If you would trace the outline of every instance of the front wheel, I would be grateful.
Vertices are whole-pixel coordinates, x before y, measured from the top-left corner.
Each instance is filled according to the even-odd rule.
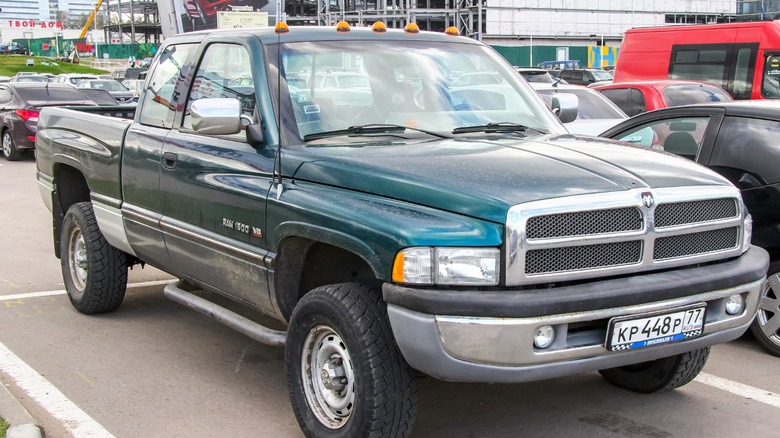
[[[405,361],[395,343],[379,289],[356,283],[322,286],[311,291],[300,300],[291,316],[285,352],[285,361],[289,392],[294,412],[302,430],[307,437],[405,437],[410,435],[416,411],[416,390],[413,371]]]
[[[699,373],[705,365],[711,349],[707,347],[669,357],[627,366],[602,370],[598,371],[604,378],[613,385],[639,393],[649,393],[670,391],[691,382]]]
[[[126,290],[128,261],[126,254],[107,243],[98,226],[91,203],[83,202],[72,205],[63,219],[60,243],[62,272],[67,294],[73,306],[81,313],[90,314],[109,312],[119,308]]]
[[[759,308],[756,316],[751,325],[751,331],[758,342],[770,353],[776,356],[780,357],[780,273],[776,269],[769,272],[774,272],[768,277],[760,299]]]
[[[2,135],[2,147],[5,158],[9,161],[16,161],[20,159],[22,152],[16,147],[12,137],[10,129],[6,129]]]

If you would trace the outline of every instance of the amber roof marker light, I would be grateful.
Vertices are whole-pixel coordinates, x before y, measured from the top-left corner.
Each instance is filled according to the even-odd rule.
[[[387,27],[386,24],[380,21],[376,21],[378,22],[373,23],[372,27],[371,27],[374,32],[379,33],[383,33],[387,31]]]
[[[404,32],[409,33],[416,34],[420,32],[419,26],[415,23],[408,23],[404,28]]]
[[[289,32],[289,27],[286,22],[281,21],[276,23],[275,28],[275,33],[280,34]]]
[[[446,35],[455,36],[460,36],[460,32],[458,30],[455,26],[450,26],[446,28],[444,32]]]
[[[351,28],[348,22],[342,20],[337,23],[336,28],[337,32],[345,33],[350,31],[352,29]]]

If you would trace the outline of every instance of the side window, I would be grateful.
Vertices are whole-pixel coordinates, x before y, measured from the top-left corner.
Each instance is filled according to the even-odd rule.
[[[751,99],[752,86],[756,53],[751,47],[743,47],[735,50],[736,54],[734,61],[734,77],[733,88],[731,91],[732,97],[736,99]]]
[[[629,116],[635,115],[629,113],[629,95],[630,89],[608,89],[600,91],[602,94],[614,103]]]
[[[682,79],[699,80],[714,83],[726,89],[728,78],[728,66],[727,62],[731,49],[731,45],[701,45],[699,46],[674,46],[672,52],[669,73],[669,79]]]
[[[644,94],[640,90],[636,89],[630,89],[629,98],[629,106],[628,111],[624,111],[630,116],[633,116],[647,111],[646,101]]]
[[[181,70],[187,59],[197,46],[193,44],[182,44],[167,47],[159,57],[159,61],[150,78],[140,107],[140,116],[139,120],[141,124],[156,126],[171,129],[175,112],[174,100],[174,94],[176,82],[183,74]]]
[[[763,98],[780,98],[780,55],[774,54],[770,54],[766,56],[762,81],[762,86],[761,93]]]
[[[769,184],[780,182],[780,169],[776,166],[780,158],[780,144],[776,141],[780,133],[780,122],[775,121],[742,117],[725,117],[719,132],[717,146],[710,161],[710,166],[715,168],[740,188],[754,187],[758,185]]]
[[[695,160],[701,147],[703,138],[710,120],[709,116],[701,117],[682,117],[659,120],[642,125],[621,133],[616,137],[620,140],[667,151],[691,160]]]
[[[234,98],[240,100],[243,113],[256,121],[258,116],[255,111],[256,105],[254,82],[252,78],[251,65],[249,54],[242,45],[217,43],[209,46],[206,50],[201,60],[192,85],[187,103],[187,109],[181,126],[186,129],[192,129],[190,110],[192,103],[197,100],[215,98]],[[243,134],[237,133],[238,138],[244,139]]]
[[[735,99],[749,99],[751,94],[753,72],[758,49],[758,43],[747,43],[743,44],[716,44],[674,45],[672,49],[668,75],[669,79],[684,79],[697,80],[714,83],[730,92]]]

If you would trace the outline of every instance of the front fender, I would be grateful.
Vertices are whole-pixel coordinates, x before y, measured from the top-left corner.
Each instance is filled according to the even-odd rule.
[[[268,200],[268,229],[272,230],[269,242],[270,248],[277,248],[285,238],[302,237],[336,246],[359,256],[369,264],[378,279],[389,281],[394,257],[400,249],[415,246],[437,246],[500,247],[503,240],[503,225],[432,208],[340,188],[298,181],[286,182],[280,198],[273,197]]]

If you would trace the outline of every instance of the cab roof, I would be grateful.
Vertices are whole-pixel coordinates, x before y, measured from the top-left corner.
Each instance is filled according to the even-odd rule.
[[[442,32],[421,31],[416,33],[405,32],[401,29],[389,29],[385,32],[376,32],[368,27],[353,27],[347,32],[337,31],[335,26],[289,26],[289,32],[276,34],[274,27],[264,27],[197,31],[182,34],[171,37],[165,41],[199,41],[212,36],[219,36],[237,38],[256,37],[264,44],[270,45],[280,43],[285,43],[315,41],[342,41],[346,40],[355,41],[380,41],[384,40],[403,41],[452,42],[471,44],[482,44],[468,37],[448,35]]]

